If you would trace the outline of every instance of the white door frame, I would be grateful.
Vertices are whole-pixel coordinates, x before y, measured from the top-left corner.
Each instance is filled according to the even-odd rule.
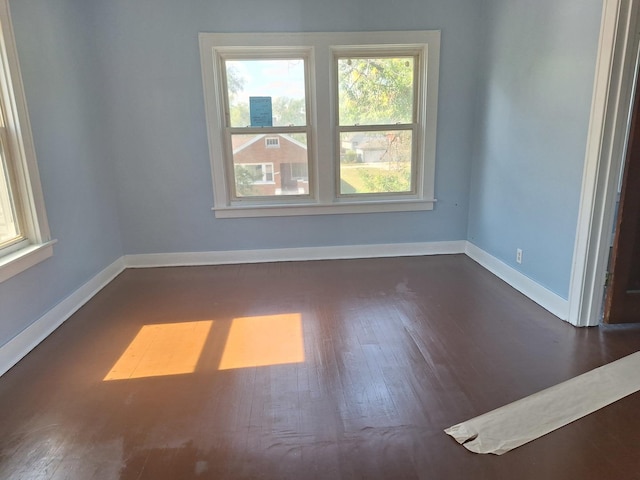
[[[634,84],[638,43],[638,13],[640,0],[603,0],[603,10],[586,155],[569,295],[569,322],[577,326],[596,326],[600,324],[604,295],[604,287],[614,215],[618,182],[627,140],[628,121]]]

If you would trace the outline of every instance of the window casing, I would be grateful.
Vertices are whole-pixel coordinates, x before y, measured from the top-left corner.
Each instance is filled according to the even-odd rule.
[[[209,140],[214,188],[214,210],[217,217],[240,217],[425,210],[433,210],[440,32],[436,31],[395,32],[278,34],[228,34],[200,33],[200,45]],[[256,62],[286,58],[304,62],[304,123],[275,124],[280,115],[274,112],[279,99],[272,94],[274,124],[234,124],[230,97],[229,62],[237,61]],[[355,121],[344,113],[350,108],[342,99],[344,65],[370,63],[388,74],[370,88],[385,87],[398,71],[408,79],[397,88],[409,102],[401,116],[369,117],[368,121]],[[276,177],[288,171],[287,180],[305,184],[305,188],[289,189],[278,184],[277,194],[239,196],[235,168],[236,138],[243,135],[264,135],[263,147],[276,150],[268,139],[277,137],[281,156],[274,165]],[[306,160],[287,165],[286,138],[293,138],[306,148]],[[266,163],[255,151],[255,161],[244,159],[243,163]],[[361,95],[360,105],[367,111],[366,98],[374,96]]]
[[[52,247],[41,188],[22,84],[7,0],[0,0],[0,210],[0,282],[8,279],[52,255]]]

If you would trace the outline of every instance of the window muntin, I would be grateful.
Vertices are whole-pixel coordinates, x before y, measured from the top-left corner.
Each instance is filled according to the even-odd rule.
[[[326,33],[200,34],[201,55],[210,148],[214,185],[214,210],[217,217],[239,217],[424,210],[434,209],[434,179],[440,37],[440,31],[410,31],[406,32]],[[284,59],[282,58],[305,58],[306,124],[289,126],[290,131],[280,131],[287,125],[276,125],[277,117],[273,115],[274,127],[230,127],[225,80],[227,60]],[[300,181],[299,190],[283,191],[277,187],[277,194],[245,197],[236,196],[230,131],[235,134],[295,137],[298,133],[307,133],[305,144],[308,148],[307,179],[301,178],[292,171],[303,167],[288,168],[285,161],[274,165],[275,180],[284,170],[290,178]],[[340,121],[340,107],[338,81],[338,63],[339,59],[367,62],[377,61],[383,67],[393,64],[403,66],[412,86],[395,93],[396,98],[411,103],[410,114],[355,120]],[[375,182],[373,187],[356,189],[342,188],[342,180],[346,180],[348,163],[354,156],[354,152],[347,153],[340,143],[347,134],[362,133],[385,137],[398,158],[398,151],[404,148],[404,164]],[[262,163],[265,159],[256,159],[253,163]],[[406,174],[410,177],[407,188]]]

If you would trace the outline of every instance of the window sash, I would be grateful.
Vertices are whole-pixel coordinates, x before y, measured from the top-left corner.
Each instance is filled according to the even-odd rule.
[[[419,131],[419,126],[416,124],[390,124],[388,125],[362,126],[341,126],[336,128],[337,134],[335,138],[336,156],[336,174],[335,185],[337,198],[350,199],[369,199],[376,200],[387,198],[405,198],[409,196],[415,196],[418,192],[418,179],[420,172],[417,152],[419,148],[419,143],[418,139]],[[386,132],[388,131],[407,131],[411,132],[411,155],[410,164],[411,172],[410,187],[409,191],[395,192],[353,193],[341,193],[341,179],[342,181],[340,152],[341,146],[341,134],[352,132]]]
[[[249,135],[253,134],[271,136],[281,134],[289,135],[299,133],[306,133],[307,146],[313,141],[315,131],[311,126],[311,119],[314,115],[310,92],[311,92],[310,66],[311,48],[292,47],[261,47],[220,49],[217,53],[218,61],[218,74],[221,80],[221,84],[224,113],[224,166],[229,202],[236,205],[249,204],[257,204],[286,203],[315,198],[316,192],[312,189],[313,183],[309,181],[309,194],[274,195],[262,196],[244,196],[238,195],[237,189],[232,141],[232,135]],[[304,64],[305,102],[305,110],[306,124],[302,126],[236,127],[231,127],[230,102],[227,76],[226,61],[245,60],[249,61],[268,60],[303,60]],[[311,150],[307,148],[307,163],[309,171],[313,172],[314,159]]]
[[[335,195],[337,199],[348,199],[371,200],[394,199],[420,196],[419,179],[422,174],[421,162],[418,160],[423,153],[421,147],[423,139],[419,136],[422,129],[422,120],[425,116],[422,110],[423,93],[426,89],[426,79],[421,72],[425,66],[424,49],[409,45],[369,45],[363,46],[333,47],[333,72],[332,76],[334,97],[334,122],[336,134],[334,138],[335,145],[334,150],[335,177],[334,181]],[[412,123],[380,124],[360,124],[352,125],[340,123],[339,88],[340,80],[338,62],[345,59],[384,59],[387,58],[413,58],[413,70]],[[341,134],[349,132],[378,132],[394,130],[407,130],[412,132],[411,158],[410,163],[411,172],[410,187],[409,192],[341,193],[341,161],[340,157],[341,141]]]
[[[418,123],[420,116],[421,94],[423,90],[423,83],[427,79],[424,79],[422,73],[425,61],[423,52],[411,46],[388,46],[364,47],[334,47],[334,53],[333,68],[334,72],[333,79],[334,83],[335,99],[336,125],[345,127],[349,124],[341,124],[339,120],[339,76],[338,61],[342,59],[374,59],[397,58],[413,58],[413,74],[412,123]]]
[[[4,215],[4,221],[13,224],[16,231],[12,237],[4,240],[0,240],[0,255],[4,255],[15,249],[16,244],[21,244],[25,239],[23,223],[22,210],[14,173],[14,166],[7,147],[9,144],[7,134],[7,130],[3,124],[0,128],[0,181],[3,185],[0,186],[0,206]],[[0,107],[3,112],[2,104],[0,102]]]
[[[312,136],[313,130],[309,125],[305,127],[226,127],[224,136],[225,154],[224,161],[227,185],[228,190],[231,203],[236,205],[249,204],[254,204],[291,203],[296,201],[313,199],[315,194],[311,187],[313,184],[309,180],[309,193],[305,194],[269,195],[256,195],[246,196],[238,195],[237,189],[233,148],[232,141],[233,135],[266,135],[265,139],[269,136],[280,134],[289,135],[291,134],[302,133],[306,134],[307,142],[307,167],[311,178],[312,171],[313,172],[311,150],[309,147]],[[251,162],[254,164],[263,164],[266,162]]]
[[[305,108],[306,123],[302,126],[295,126],[298,128],[304,128],[310,125],[310,119],[312,115],[310,97],[310,49],[306,48],[305,49],[281,47],[256,47],[248,49],[234,48],[219,50],[217,54],[218,56],[218,74],[221,81],[222,95],[224,110],[224,123],[226,128],[234,130],[239,128],[243,130],[253,128],[263,129],[268,128],[278,128],[276,127],[232,127],[230,116],[230,103],[228,82],[226,64],[227,61],[239,60],[251,61],[270,60],[302,60],[304,64]]]

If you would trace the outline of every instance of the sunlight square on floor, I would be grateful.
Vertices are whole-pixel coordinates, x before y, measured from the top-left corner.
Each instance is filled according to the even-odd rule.
[[[235,318],[232,323],[219,366],[219,370],[297,363],[305,362],[305,357],[301,313]]]
[[[193,322],[144,325],[134,339],[103,380],[107,381],[172,375],[189,374],[194,372],[214,321],[197,321]]]

